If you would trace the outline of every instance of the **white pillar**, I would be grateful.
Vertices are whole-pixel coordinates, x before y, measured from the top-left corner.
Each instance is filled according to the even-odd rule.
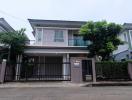
[[[16,75],[15,80],[19,80],[20,78],[21,67],[22,59],[22,55],[18,55],[17,60],[16,71]]]
[[[63,56],[63,74],[64,76],[63,77],[65,81],[67,79],[70,72],[69,68],[69,64],[66,63],[69,62],[69,54],[67,54]]]
[[[4,81],[6,69],[6,59],[3,59],[1,66],[0,75],[0,83],[3,83]]]
[[[15,80],[18,80],[18,76],[19,64],[18,65],[19,60],[19,56],[18,54],[17,60],[16,71]]]
[[[66,55],[67,59],[67,75],[70,75],[70,59],[69,54]]]
[[[95,63],[95,59],[92,59],[92,68],[93,78],[93,82],[96,82],[96,74]]]

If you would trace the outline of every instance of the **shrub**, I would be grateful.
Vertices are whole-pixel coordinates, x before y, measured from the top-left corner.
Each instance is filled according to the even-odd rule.
[[[96,74],[97,80],[114,80],[118,81],[125,80],[129,80],[130,78],[129,79],[128,68],[128,62],[114,62],[107,61],[103,62],[96,62],[95,66],[96,64]]]

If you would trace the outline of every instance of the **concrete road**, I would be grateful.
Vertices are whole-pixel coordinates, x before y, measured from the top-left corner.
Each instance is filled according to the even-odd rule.
[[[71,87],[52,87],[34,88],[0,88],[0,100],[132,100],[132,87],[130,86],[123,87],[119,86],[121,87]]]

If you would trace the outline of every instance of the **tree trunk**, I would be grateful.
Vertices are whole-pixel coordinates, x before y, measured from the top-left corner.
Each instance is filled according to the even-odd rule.
[[[9,46],[8,57],[7,61],[10,62],[10,58],[11,50],[11,46]]]

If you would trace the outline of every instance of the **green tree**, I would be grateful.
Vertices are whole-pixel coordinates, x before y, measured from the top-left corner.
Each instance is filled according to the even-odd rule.
[[[11,32],[1,32],[0,35],[0,43],[5,45],[3,46],[8,48],[8,60],[11,61],[16,61],[16,57],[19,55],[23,54],[25,46],[26,43],[28,38],[26,36],[24,33],[25,31],[25,29],[20,29],[22,30]]]
[[[100,21],[96,22],[90,21],[88,22],[84,25],[82,26],[80,30],[80,35],[81,33],[84,37],[84,40],[88,40],[92,43],[88,45],[88,49],[90,53],[89,56],[92,57],[97,56],[101,56],[102,58],[102,60],[108,60],[110,58],[110,54],[115,50],[117,49],[118,45],[123,44],[123,43],[118,37],[119,34],[122,28],[122,26],[118,24],[113,23],[109,23],[105,21]]]

